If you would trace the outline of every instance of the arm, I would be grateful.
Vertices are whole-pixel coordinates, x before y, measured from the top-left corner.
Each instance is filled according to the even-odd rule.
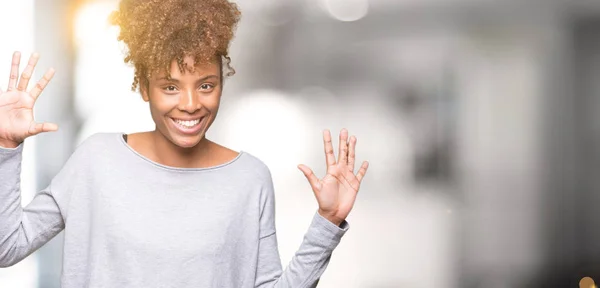
[[[263,191],[264,205],[261,215],[261,235],[259,247],[259,255],[256,287],[316,287],[321,276],[328,264],[333,251],[339,243],[341,238],[348,229],[348,224],[345,220],[353,207],[359,188],[368,168],[368,162],[363,162],[356,175],[354,173],[356,137],[348,137],[348,131],[344,129],[340,132],[338,161],[336,161],[333,149],[330,132],[325,129],[323,136],[327,168],[327,175],[320,180],[305,164],[297,167],[303,172],[310,184],[319,205],[319,210],[315,215],[300,247],[285,271],[281,274],[281,266],[277,249],[277,242],[275,234],[274,214],[275,208],[273,186],[270,174],[267,180],[267,189]]]
[[[48,189],[40,191],[24,209],[21,205],[20,176],[23,143],[16,148],[10,149],[0,147],[0,267],[8,267],[17,263],[35,251],[50,240],[64,228],[64,222],[57,204]]]
[[[16,51],[13,56],[9,82],[7,91],[0,90],[0,267],[7,267],[19,262],[52,238],[63,229],[64,225],[58,206],[48,188],[38,193],[30,204],[23,209],[21,204],[20,178],[23,143],[26,138],[44,132],[57,131],[57,125],[50,123],[36,123],[33,118],[33,105],[55,73],[51,68],[38,83],[30,91],[26,91],[39,57],[35,52],[30,58],[27,66],[19,78],[18,73],[21,55]]]
[[[332,223],[316,212],[310,226],[298,250],[283,272],[279,253],[275,228],[275,204],[272,184],[264,191],[266,200],[261,217],[261,235],[259,244],[257,274],[255,287],[265,288],[270,287],[316,287],[330,260],[332,253],[349,227],[345,220],[339,227]]]

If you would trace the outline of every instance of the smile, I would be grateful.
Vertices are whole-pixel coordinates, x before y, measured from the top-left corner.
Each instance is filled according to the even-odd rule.
[[[184,120],[176,119],[172,118],[176,124],[183,126],[187,128],[190,128],[198,124],[199,124],[201,119],[189,120]]]
[[[195,135],[201,131],[203,126],[204,121],[203,119],[207,117],[201,117],[201,118],[189,120],[170,118],[173,125],[172,125],[180,134],[189,135]]]

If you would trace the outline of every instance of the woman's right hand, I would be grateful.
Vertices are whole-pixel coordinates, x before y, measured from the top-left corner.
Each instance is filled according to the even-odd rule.
[[[30,58],[27,66],[19,78],[18,73],[21,55],[19,51],[13,54],[8,90],[3,92],[0,88],[0,147],[9,148],[15,148],[28,137],[44,132],[57,131],[58,125],[51,123],[35,123],[33,115],[33,107],[37,99],[54,75],[54,69],[49,69],[42,78],[31,90],[27,91],[28,84],[40,55],[33,53]]]

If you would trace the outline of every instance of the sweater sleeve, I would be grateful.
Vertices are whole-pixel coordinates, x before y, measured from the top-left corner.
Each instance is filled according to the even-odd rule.
[[[24,209],[21,204],[21,197],[20,180],[23,144],[13,149],[0,147],[0,267],[8,267],[17,263],[38,249],[64,229],[64,222],[58,205],[51,193],[49,187],[37,193],[33,200]]]
[[[262,196],[263,205],[260,220],[260,234],[257,271],[255,286],[261,288],[291,287],[295,288],[316,287],[321,276],[329,263],[332,253],[350,226],[345,220],[339,227],[329,221],[316,212],[299,248],[285,270],[283,272],[278,247],[275,226],[275,201],[272,181],[270,175]]]

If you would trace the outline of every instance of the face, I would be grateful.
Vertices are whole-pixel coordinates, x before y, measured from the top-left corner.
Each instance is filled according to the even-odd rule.
[[[184,62],[190,67],[196,67],[193,74],[185,68],[183,73],[179,70],[176,61],[172,61],[170,71],[171,79],[166,79],[166,72],[156,73],[149,80],[148,85],[141,85],[142,96],[145,101],[149,102],[151,113],[157,129],[163,136],[177,146],[184,148],[190,148],[196,146],[204,137],[206,132],[215,119],[219,108],[222,89],[220,71],[220,66],[216,61],[196,66],[192,57],[185,57]]]

